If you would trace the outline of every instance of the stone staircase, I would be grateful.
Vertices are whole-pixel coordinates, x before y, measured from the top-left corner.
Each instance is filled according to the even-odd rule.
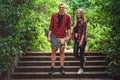
[[[66,74],[61,76],[59,67],[60,69],[59,53],[55,54],[57,55],[56,62],[55,73],[53,75],[49,75],[48,72],[51,66],[51,61],[50,56],[51,58],[51,53],[49,52],[34,52],[30,51],[32,52],[28,52],[20,57],[19,56],[19,60],[15,70],[14,73],[11,74],[11,79],[9,80],[112,80],[108,74],[105,71],[107,67],[108,62],[106,61],[105,60],[105,55],[101,54],[100,54],[97,52],[85,52],[86,61],[85,62],[85,70],[83,74],[78,75],[77,72],[79,68],[79,61],[78,59],[74,57],[72,52],[65,52],[66,57],[65,60],[65,68]]]

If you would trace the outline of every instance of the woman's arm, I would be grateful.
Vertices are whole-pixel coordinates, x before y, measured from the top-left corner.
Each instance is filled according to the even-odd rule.
[[[86,33],[86,22],[85,20],[83,30],[81,31],[83,31],[81,39],[79,44],[81,45],[79,46],[82,46]]]
[[[77,22],[75,22],[74,26],[73,30],[74,29],[75,36],[77,39],[78,35],[78,27],[76,26],[77,24]]]

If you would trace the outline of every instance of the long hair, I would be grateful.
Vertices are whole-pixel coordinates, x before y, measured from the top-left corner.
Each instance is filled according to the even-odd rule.
[[[76,12],[76,19],[73,26],[75,27],[79,19],[77,17],[77,12],[80,12],[81,14],[81,25],[85,22],[84,15],[84,13],[82,9],[77,9]]]
[[[77,14],[77,12],[80,12],[81,14],[81,20],[84,21],[84,13],[82,9],[77,9],[76,12],[76,21],[78,21]]]

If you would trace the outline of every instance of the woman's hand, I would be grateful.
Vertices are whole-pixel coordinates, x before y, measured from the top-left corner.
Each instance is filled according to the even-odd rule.
[[[80,47],[84,44],[83,43],[81,40],[79,43],[79,47]]]
[[[78,33],[75,33],[75,38],[79,37],[78,36]]]

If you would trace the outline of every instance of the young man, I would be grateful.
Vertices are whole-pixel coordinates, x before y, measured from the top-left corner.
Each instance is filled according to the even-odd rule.
[[[67,14],[66,14],[64,10],[65,10],[65,6],[62,2],[60,5],[59,3],[59,12],[56,13],[52,15],[50,24],[49,28],[48,39],[49,43],[51,40],[51,36],[50,38],[51,33],[55,35],[57,38],[60,44],[60,63],[61,67],[60,70],[61,74],[65,74],[64,66],[64,62],[65,56],[64,54],[65,42],[69,42],[71,34],[70,36],[71,32],[70,23],[70,16]],[[49,74],[51,74],[55,72],[55,68],[54,70],[56,58],[56,53],[57,49],[55,47],[51,46],[52,50],[51,57],[51,68]],[[68,35],[67,39],[66,37],[66,30],[68,34]]]

